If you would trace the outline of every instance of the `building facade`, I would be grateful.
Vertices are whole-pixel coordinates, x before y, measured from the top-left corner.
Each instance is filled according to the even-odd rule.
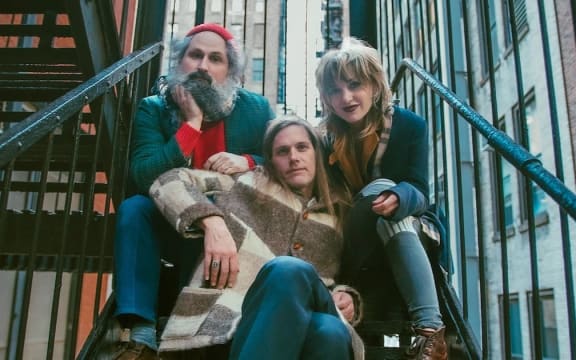
[[[471,130],[465,120],[426,88],[418,77],[408,75],[400,83],[397,95],[402,104],[425,116],[430,122],[431,135],[430,170],[434,201],[441,204],[449,215],[451,248],[455,267],[453,283],[458,290],[471,325],[486,348],[485,353],[491,359],[504,358],[509,351],[513,359],[537,359],[536,350],[546,359],[570,358],[570,321],[566,315],[572,296],[566,289],[574,270],[566,268],[566,259],[574,258],[573,238],[574,222],[563,217],[557,206],[537,184],[525,181],[523,174],[507,160],[497,155],[488,139]],[[569,2],[551,2],[494,0],[466,2],[431,0],[379,1],[379,39],[384,63],[393,78],[404,56],[413,59],[470,105],[487,121],[527,150],[570,189],[574,189],[574,60],[574,21]],[[538,286],[540,314],[536,322],[533,306],[534,285]],[[535,322],[540,323],[540,331],[534,332]],[[482,330],[482,321],[487,321],[487,328]]]

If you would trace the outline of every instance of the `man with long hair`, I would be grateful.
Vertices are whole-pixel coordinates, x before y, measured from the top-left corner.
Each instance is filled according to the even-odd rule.
[[[270,359],[279,360],[312,359],[351,360],[363,359],[363,343],[351,326],[361,320],[361,300],[357,291],[345,285],[336,285],[336,276],[340,268],[342,241],[338,217],[342,204],[330,187],[323,159],[320,139],[310,124],[295,116],[288,116],[271,123],[265,135],[263,149],[264,165],[235,178],[218,173],[184,168],[171,170],[161,175],[152,185],[150,194],[164,216],[183,236],[189,237],[191,228],[202,229],[206,238],[214,236],[238,244],[238,262],[225,257],[214,257],[199,264],[189,285],[181,292],[162,336],[161,351],[175,351],[231,343],[229,359],[240,360]],[[235,282],[228,281],[231,274]]]

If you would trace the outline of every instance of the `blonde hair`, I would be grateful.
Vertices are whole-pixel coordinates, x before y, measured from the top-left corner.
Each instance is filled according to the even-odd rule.
[[[353,80],[360,82],[363,86],[371,86],[374,93],[373,104],[365,119],[364,129],[357,135],[361,139],[369,134],[379,130],[383,127],[385,117],[391,118],[393,113],[392,100],[392,95],[389,84],[381,63],[377,50],[371,47],[364,42],[355,38],[345,38],[340,49],[331,50],[323,55],[315,72],[316,80],[316,85],[319,91],[324,111],[324,119],[323,124],[330,133],[334,134],[336,142],[342,142],[345,148],[352,149],[355,141],[347,123],[336,114],[331,104],[330,98],[337,81],[347,82]]]

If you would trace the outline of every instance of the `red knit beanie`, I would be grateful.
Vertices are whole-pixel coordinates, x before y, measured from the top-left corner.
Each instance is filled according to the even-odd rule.
[[[191,35],[206,31],[210,31],[216,33],[226,41],[232,40],[233,36],[230,32],[219,24],[211,23],[204,23],[194,27],[188,32],[186,36],[191,36]]]

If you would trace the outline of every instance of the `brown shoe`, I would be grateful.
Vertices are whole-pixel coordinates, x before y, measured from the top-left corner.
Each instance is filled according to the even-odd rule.
[[[160,358],[156,352],[145,345],[141,343],[130,341],[122,344],[120,348],[113,356],[112,360],[160,360]]]
[[[427,329],[415,329],[416,335],[417,335],[411,345],[406,351],[406,358],[410,360],[447,360],[447,346],[444,337],[445,327],[443,326],[437,330]]]

